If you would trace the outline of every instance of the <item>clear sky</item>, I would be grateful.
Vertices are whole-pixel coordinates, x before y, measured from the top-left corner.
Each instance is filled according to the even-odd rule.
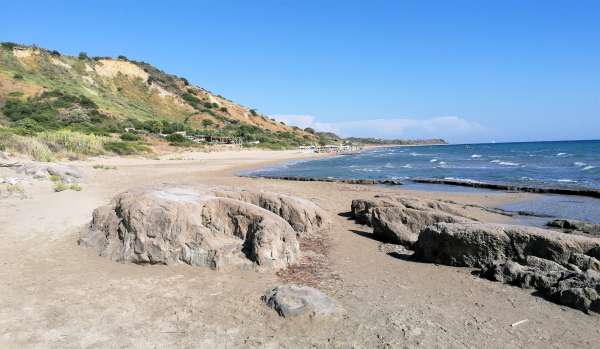
[[[186,77],[192,82],[264,113],[299,125],[334,131],[343,135],[388,137],[444,137],[453,142],[600,139],[600,0],[541,1],[451,1],[243,1],[4,1],[0,15],[0,40],[32,44],[74,55],[84,50],[90,55],[122,55],[151,63],[168,72]]]

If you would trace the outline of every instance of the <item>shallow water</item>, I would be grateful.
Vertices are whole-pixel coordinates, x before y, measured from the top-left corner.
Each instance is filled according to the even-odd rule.
[[[448,178],[514,185],[562,188],[583,188],[600,189],[600,141],[562,141],[558,142],[540,142],[402,147],[376,148],[357,155],[338,156],[316,160],[296,161],[243,173],[247,175],[260,176],[286,176],[328,178],[341,178],[396,179],[405,180],[405,188],[453,192],[480,192],[489,190],[434,184],[421,184],[410,182],[410,178]],[[600,199],[573,196],[551,195],[544,195],[539,199],[502,206],[504,210],[527,211],[556,217],[578,219],[600,223]],[[548,222],[549,218],[520,217],[521,223],[540,226]]]
[[[560,142],[541,142],[430,146],[378,148],[355,155],[339,156],[316,160],[291,162],[278,166],[260,169],[249,173],[260,176],[290,176],[330,178],[406,179],[421,177],[428,178],[449,178],[528,186],[534,186],[600,189],[600,141],[564,141]]]

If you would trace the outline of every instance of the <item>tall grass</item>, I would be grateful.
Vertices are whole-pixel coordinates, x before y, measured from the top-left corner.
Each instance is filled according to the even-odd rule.
[[[22,136],[6,132],[0,132],[0,150],[4,150],[12,152],[26,155],[38,161],[50,162],[56,160],[52,150],[48,146],[48,145],[33,137]]]
[[[49,131],[43,132],[37,135],[37,139],[43,142],[51,149],[56,152],[68,151],[76,154],[91,155],[91,156],[104,154],[104,144],[111,139],[107,137],[94,135],[89,135],[77,132],[73,132],[68,130],[60,130],[58,131]]]
[[[57,155],[64,155],[69,153],[89,156],[100,155],[104,153],[104,144],[108,142],[111,138],[100,136],[83,134],[66,130],[61,130],[57,131],[46,131],[33,136],[24,136],[5,131],[0,131],[0,150],[4,150],[29,156],[35,160],[48,162],[56,160]]]

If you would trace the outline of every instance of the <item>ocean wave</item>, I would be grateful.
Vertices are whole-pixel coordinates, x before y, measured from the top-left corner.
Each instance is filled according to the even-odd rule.
[[[394,168],[394,165],[391,163],[389,162],[387,163],[382,167],[387,168]]]
[[[499,165],[506,166],[520,166],[520,164],[512,162],[497,160],[498,159],[490,161],[491,163],[495,163]]]
[[[577,183],[577,181],[569,179],[558,179],[555,181],[559,182],[564,183]]]
[[[410,164],[406,164],[400,167],[404,168],[412,168],[412,165]]]
[[[555,155],[558,157],[565,157],[570,155],[570,154],[562,152],[560,152]]]
[[[573,164],[574,166],[583,167],[587,166],[587,164],[583,162],[574,162]]]
[[[440,161],[436,158],[430,160],[431,163],[436,163],[434,162]]]
[[[590,165],[583,167],[582,170],[585,171],[591,170],[597,167],[595,166]]]
[[[470,158],[480,158],[483,156],[479,154],[474,154],[470,156],[472,157]]]

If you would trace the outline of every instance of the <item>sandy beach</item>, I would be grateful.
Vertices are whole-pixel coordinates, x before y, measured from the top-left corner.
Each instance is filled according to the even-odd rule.
[[[495,192],[477,193],[445,193],[388,187],[316,182],[299,182],[238,177],[238,171],[288,160],[312,158],[321,155],[291,151],[227,151],[211,153],[184,153],[155,159],[135,158],[97,158],[69,163],[83,170],[82,191],[53,192],[50,180],[32,180],[25,185],[25,198],[11,197],[0,199],[0,279],[0,347],[7,348],[101,348],[230,348],[234,347],[269,348],[313,347],[366,348],[435,347],[466,348],[536,348],[595,347],[600,336],[600,318],[531,295],[532,291],[482,279],[471,274],[472,270],[411,261],[389,251],[391,247],[373,238],[370,229],[346,218],[352,199],[370,198],[377,194],[402,194],[420,198],[432,198],[493,207],[505,203],[533,198],[536,194]],[[319,241],[321,248],[314,251],[316,270],[294,269],[278,272],[233,271],[225,272],[188,266],[140,265],[113,262],[77,245],[78,233],[90,221],[93,210],[109,201],[114,195],[131,187],[164,183],[197,186],[226,186],[271,191],[305,198],[321,206],[331,217],[333,228]],[[282,280],[314,286],[336,299],[345,310],[340,319],[282,319],[259,300],[265,290]],[[469,215],[486,222],[511,223],[512,218],[467,207]],[[117,167],[113,169],[94,169],[98,164]],[[9,175],[9,169],[1,169],[0,175]]]

